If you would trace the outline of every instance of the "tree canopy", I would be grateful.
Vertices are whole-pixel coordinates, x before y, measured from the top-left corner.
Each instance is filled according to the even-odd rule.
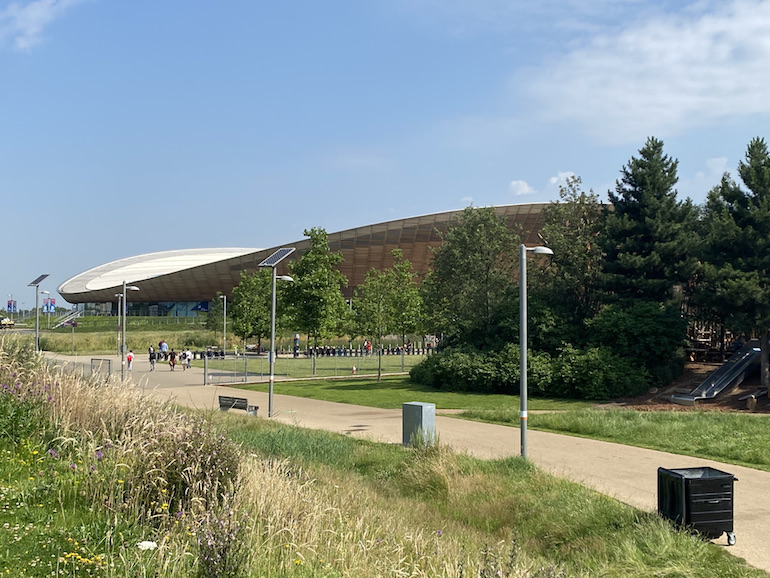
[[[467,207],[457,222],[442,234],[442,244],[433,251],[433,266],[421,288],[429,331],[444,336],[445,343],[471,343],[479,347],[491,346],[505,338],[500,332],[504,318],[508,316],[516,293],[513,284],[518,257],[516,249],[518,237],[491,208]]]
[[[233,300],[230,309],[230,315],[234,334],[245,340],[252,338],[256,338],[259,344],[270,335],[271,326],[272,282],[270,269],[262,268],[250,275],[245,272],[241,272],[241,282],[233,289]]]
[[[285,305],[295,328],[301,332],[307,334],[313,345],[318,345],[320,339],[329,338],[341,334],[344,322],[350,311],[340,289],[348,284],[345,276],[337,270],[336,265],[343,260],[341,252],[331,253],[326,231],[322,228],[313,228],[303,233],[310,238],[310,247],[302,253],[299,259],[289,262],[289,269],[294,282],[286,285],[285,294],[286,298]]]

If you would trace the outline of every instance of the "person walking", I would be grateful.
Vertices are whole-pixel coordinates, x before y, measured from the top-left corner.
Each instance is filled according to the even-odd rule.
[[[150,365],[150,371],[155,371],[156,353],[152,345],[148,348],[149,359]]]
[[[132,370],[132,365],[134,357],[132,350],[130,350],[128,354],[126,356],[127,366],[127,370],[130,371]]]
[[[188,348],[185,353],[185,356],[186,368],[191,368],[191,361],[193,357],[193,355],[190,349]]]
[[[176,364],[176,360],[177,356],[173,348],[172,348],[169,354],[168,354],[170,370],[173,371]]]

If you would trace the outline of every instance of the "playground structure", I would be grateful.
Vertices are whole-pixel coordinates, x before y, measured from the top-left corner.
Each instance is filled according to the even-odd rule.
[[[673,394],[671,401],[681,405],[694,405],[698,400],[712,399],[727,389],[740,385],[751,370],[753,365],[759,362],[760,354],[760,345],[758,340],[750,340],[727,360],[720,368],[715,371],[697,387],[688,394]]]

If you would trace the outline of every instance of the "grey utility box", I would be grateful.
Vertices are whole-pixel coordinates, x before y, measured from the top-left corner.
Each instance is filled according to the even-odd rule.
[[[431,403],[415,402],[402,403],[403,436],[402,441],[403,445],[408,445],[412,443],[413,438],[422,438],[415,440],[432,446],[436,439],[435,418],[435,404]]]

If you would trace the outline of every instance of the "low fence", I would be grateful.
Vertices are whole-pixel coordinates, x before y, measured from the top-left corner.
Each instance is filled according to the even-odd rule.
[[[389,374],[407,372],[426,357],[426,353],[398,354],[385,350],[379,355],[375,352],[371,354],[327,355],[309,356],[304,353],[298,354],[278,354],[274,364],[274,375],[276,379],[298,379],[351,376],[356,375],[376,375],[380,364],[382,373]],[[268,381],[270,369],[267,355],[240,354],[223,357],[213,357],[205,359],[206,383],[211,385]]]
[[[74,374],[85,377],[101,377],[105,381],[109,380],[112,375],[113,365],[113,360],[105,358],[92,358],[88,361],[68,361],[64,363],[54,359],[47,359],[49,364],[57,366],[67,373]]]

